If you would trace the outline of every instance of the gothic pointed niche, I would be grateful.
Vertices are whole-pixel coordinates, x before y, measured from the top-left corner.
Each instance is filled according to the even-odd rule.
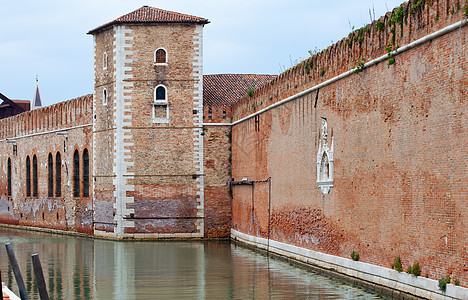
[[[329,148],[328,141],[328,137],[327,120],[324,118],[322,118],[321,123],[321,139],[317,155],[317,185],[321,190],[323,194],[328,194],[334,183],[333,180],[333,136],[331,141],[331,145]]]

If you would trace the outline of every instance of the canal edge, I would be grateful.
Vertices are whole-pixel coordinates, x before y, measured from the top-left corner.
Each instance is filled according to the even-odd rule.
[[[414,276],[403,272],[400,273],[392,269],[357,261],[353,261],[349,259],[322,253],[311,250],[245,234],[231,228],[231,241],[236,244],[246,247],[263,254],[270,255],[317,272],[339,278],[355,285],[375,291],[393,299],[468,299],[468,289],[459,286],[447,285],[447,289],[444,294],[437,288],[438,284],[437,280]],[[384,276],[383,273],[388,273],[390,276]],[[365,268],[365,272],[358,269],[362,269]],[[355,267],[350,267],[351,263]]]

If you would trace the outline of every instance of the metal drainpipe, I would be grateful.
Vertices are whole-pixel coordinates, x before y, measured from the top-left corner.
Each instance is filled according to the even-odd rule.
[[[257,183],[264,183],[268,182],[269,184],[268,199],[268,216],[267,247],[267,253],[269,253],[270,235],[271,212],[271,177],[269,177],[265,180],[261,181],[248,181],[250,180],[234,181],[234,180],[230,183],[234,186],[235,185],[252,185],[252,216],[251,221],[253,225],[254,205],[254,184]]]

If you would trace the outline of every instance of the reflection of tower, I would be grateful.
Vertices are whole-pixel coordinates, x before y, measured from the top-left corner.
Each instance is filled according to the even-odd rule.
[[[42,107],[41,97],[40,96],[38,84],[38,76],[36,76],[36,88],[34,98],[32,104],[32,110],[38,108]]]

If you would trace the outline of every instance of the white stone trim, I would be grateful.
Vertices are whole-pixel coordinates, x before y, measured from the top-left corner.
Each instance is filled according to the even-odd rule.
[[[230,123],[204,123],[201,125],[206,126],[232,126],[232,124]]]
[[[196,179],[199,199],[197,203],[197,217],[201,217],[197,222],[197,228],[201,236],[204,236],[204,175],[204,162],[203,129],[203,25],[196,25],[193,39],[194,47],[193,73],[194,85],[194,93],[193,98],[194,104],[193,109],[197,111],[197,114],[193,116],[194,124],[193,134],[194,136],[194,163],[196,170],[196,174],[199,175]]]
[[[185,238],[203,238],[205,234],[201,233],[127,233],[119,235],[115,233],[104,231],[99,230],[95,230],[93,234],[97,237],[109,238],[114,239],[150,239],[173,238],[178,239]]]
[[[465,19],[448,26],[436,32],[430,34],[410,43],[387,54],[383,55],[364,64],[363,68],[367,68],[387,60],[392,57],[417,47],[436,38],[440,37],[453,31],[460,29],[468,24],[468,19]],[[356,73],[356,67],[343,73],[305,90],[282,100],[251,114],[236,121],[232,122],[232,125],[236,125],[265,112],[306,95],[312,92],[339,81],[340,80]]]
[[[97,121],[95,117],[96,115],[96,105],[97,101],[96,96],[97,96],[96,91],[96,86],[93,92],[93,101],[92,118],[93,122],[92,124],[93,128],[92,141],[93,145],[92,158],[92,176],[91,180],[92,194],[92,203],[93,207],[92,208],[93,212],[92,221],[92,227],[94,231],[95,222],[95,209],[96,197],[94,192],[95,188],[96,163],[95,165],[96,159],[96,153],[95,149],[96,141],[96,136],[95,132],[97,127],[96,122]],[[97,54],[96,39],[96,35],[93,35],[93,46],[94,52],[93,50],[94,68],[94,80],[96,83],[97,73],[97,60],[96,62]]]
[[[239,241],[283,256],[349,276],[353,277],[396,290],[402,291],[420,297],[431,299],[468,299],[468,288],[448,284],[445,294],[439,289],[437,280],[427,278],[420,276],[417,277],[406,273],[375,265],[319,252],[268,239],[248,235],[235,230],[231,228],[231,239]]]
[[[129,81],[133,78],[133,74],[125,74],[133,70],[131,66],[133,61],[130,57],[133,55],[132,46],[133,41],[132,30],[128,29],[124,26],[115,26],[114,43],[114,69],[115,91],[114,120],[114,125],[116,129],[114,132],[114,161],[113,172],[115,175],[113,181],[115,188],[114,194],[115,198],[114,208],[116,213],[113,220],[118,224],[114,228],[114,233],[118,236],[123,236],[126,228],[131,228],[135,226],[133,220],[125,220],[124,217],[134,212],[134,209],[127,209],[127,204],[134,202],[134,198],[126,196],[128,191],[134,191],[134,185],[129,184],[129,179],[123,175],[135,175],[127,170],[135,164],[131,160],[131,154],[128,147],[133,146],[131,130],[123,127],[132,127],[132,116],[124,114],[130,107],[132,98],[124,93],[132,94],[133,82]]]
[[[14,140],[36,136],[60,132],[68,131],[70,130],[93,126],[93,123],[89,123],[89,124],[80,125],[66,128],[54,130],[43,132],[25,135],[16,137],[12,137],[5,139],[0,140],[0,142],[4,141],[6,142]]]

